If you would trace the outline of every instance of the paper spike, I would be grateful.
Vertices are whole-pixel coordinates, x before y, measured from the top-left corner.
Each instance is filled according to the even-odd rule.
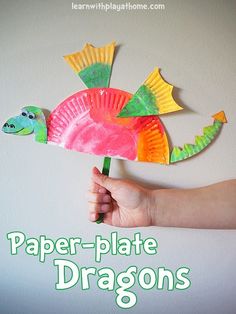
[[[195,155],[202,151],[204,149],[212,142],[219,132],[224,122],[219,120],[219,119],[226,120],[224,112],[223,111],[213,116],[214,120],[213,124],[209,126],[203,128],[203,135],[195,137],[195,143],[193,144],[184,144],[183,148],[178,147],[174,147],[171,153],[170,160],[171,163],[173,163],[186,159]]]
[[[225,114],[224,111],[221,111],[217,113],[212,116],[214,119],[223,123],[227,123],[227,119]]]

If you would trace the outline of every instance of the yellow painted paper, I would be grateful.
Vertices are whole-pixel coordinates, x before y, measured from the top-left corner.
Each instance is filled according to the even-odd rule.
[[[113,42],[103,47],[97,48],[92,45],[87,43],[81,51],[71,54],[64,56],[64,58],[75,72],[77,73],[90,66],[97,63],[102,63],[110,65],[112,65],[115,47],[115,42]]]
[[[157,114],[163,114],[178,111],[183,109],[182,107],[177,104],[173,98],[172,94],[173,86],[165,81],[162,77],[160,73],[158,68],[155,68],[154,70],[148,77],[144,83],[145,87],[146,85],[156,97],[156,105],[158,109],[159,113]]]

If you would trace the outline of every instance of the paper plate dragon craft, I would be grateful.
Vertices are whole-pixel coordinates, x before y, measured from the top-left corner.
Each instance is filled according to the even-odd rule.
[[[201,136],[195,136],[195,144],[185,144],[182,148],[176,147],[170,148],[165,130],[159,116],[168,113],[183,110],[181,106],[176,103],[172,95],[173,86],[164,81],[157,67],[133,95],[125,91],[108,87],[110,79],[115,47],[115,42],[100,48],[96,48],[90,44],[86,44],[82,51],[65,56],[65,59],[88,88],[74,94],[63,101],[53,110],[46,121],[42,110],[36,106],[30,105],[23,108],[20,115],[7,120],[2,129],[6,133],[20,135],[35,134],[35,141],[42,143],[52,143],[71,150],[105,156],[104,160],[103,173],[109,175],[110,161],[111,157],[137,161],[154,162],[168,165],[187,159],[199,153],[210,144],[219,132],[223,124],[227,121],[223,111],[213,115],[214,120],[212,125],[205,127]]]

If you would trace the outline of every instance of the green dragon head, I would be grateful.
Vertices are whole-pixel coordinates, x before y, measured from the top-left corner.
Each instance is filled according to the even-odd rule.
[[[27,135],[33,133],[35,134],[35,140],[38,142],[43,143],[47,143],[47,129],[45,117],[41,109],[37,107],[33,106],[27,106],[23,108],[22,107],[21,114],[15,117],[9,118],[5,123],[2,128],[2,131],[6,133],[18,135]]]

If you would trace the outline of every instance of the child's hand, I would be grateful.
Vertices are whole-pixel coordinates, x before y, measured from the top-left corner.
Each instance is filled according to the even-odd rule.
[[[131,181],[115,179],[106,176],[100,173],[98,169],[94,167],[92,173],[92,183],[89,192],[89,217],[91,221],[95,221],[99,218],[99,213],[104,213],[104,222],[113,226],[126,227],[147,226],[151,225],[150,201],[151,195],[150,191],[138,185]]]
[[[236,229],[236,180],[229,180],[201,188],[191,189],[165,189],[149,190],[142,187],[131,181],[115,179],[102,175],[98,169],[94,167],[92,177],[92,183],[89,194],[90,214],[90,220],[95,222],[98,218],[100,213],[104,213],[104,223],[121,227],[137,227],[154,225],[159,226],[185,227],[192,228],[201,228]]]

